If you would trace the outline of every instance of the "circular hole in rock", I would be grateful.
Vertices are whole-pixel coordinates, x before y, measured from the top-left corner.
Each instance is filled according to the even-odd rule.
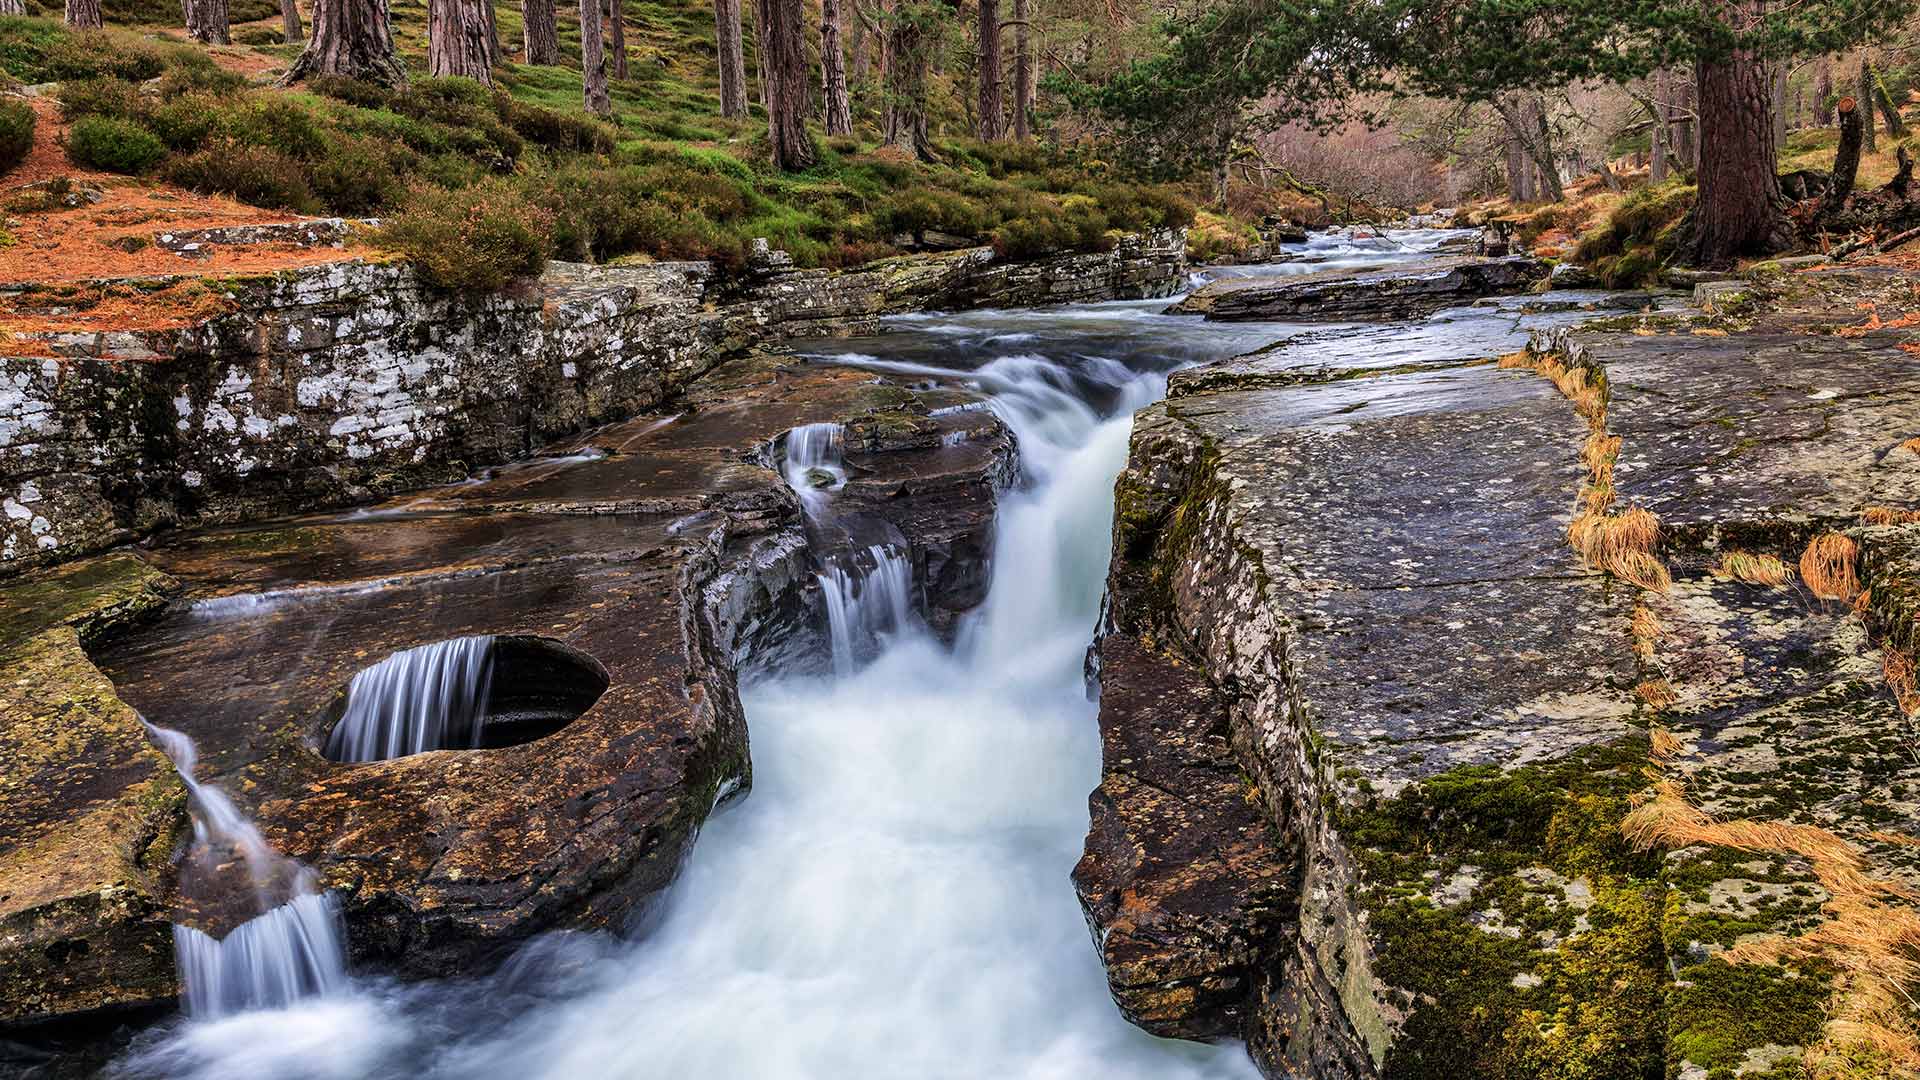
[[[488,749],[528,743],[564,728],[592,706],[609,686],[609,676],[593,657],[557,641],[542,637],[477,635],[441,641],[398,652],[357,673],[331,704],[323,753],[329,760],[346,763],[377,761],[440,749]]]

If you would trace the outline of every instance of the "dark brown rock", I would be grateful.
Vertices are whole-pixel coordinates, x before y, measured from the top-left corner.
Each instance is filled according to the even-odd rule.
[[[1391,269],[1365,272],[1333,271],[1287,277],[1222,279],[1196,290],[1169,310],[1225,321],[1374,320],[1418,318],[1477,298],[1531,291],[1549,276],[1550,268],[1545,262],[1527,257],[1488,259],[1455,257]]]

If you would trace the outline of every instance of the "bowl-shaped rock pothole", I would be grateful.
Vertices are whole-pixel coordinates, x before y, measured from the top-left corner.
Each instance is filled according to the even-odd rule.
[[[557,641],[542,637],[477,635],[437,642],[398,652],[357,673],[330,705],[323,753],[329,760],[346,763],[377,761],[435,750],[490,749],[527,743],[561,730],[587,711],[609,687],[609,676],[594,658]]]

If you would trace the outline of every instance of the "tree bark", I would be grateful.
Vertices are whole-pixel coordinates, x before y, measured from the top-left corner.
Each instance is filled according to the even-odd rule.
[[[846,31],[849,38],[850,80],[855,85],[863,84],[868,79],[870,62],[868,48],[869,36],[859,0],[845,0],[852,10],[853,18],[846,24]]]
[[[754,16],[754,38],[756,46],[755,62],[758,79],[759,100],[764,108],[770,108],[768,63],[765,19],[761,0],[755,0],[753,8]]]
[[[1814,117],[1816,125],[1822,127],[1831,126],[1835,120],[1834,83],[1831,58],[1822,56],[1816,76],[1814,95]]]
[[[1861,117],[1855,99],[1850,97],[1839,100],[1837,107],[1840,135],[1828,190],[1822,201],[1822,214],[1838,211],[1843,206],[1855,187],[1863,140]]]
[[[551,66],[560,63],[560,53],[557,36],[555,0],[522,0],[525,63]]]
[[[1779,185],[1768,72],[1763,61],[1749,50],[1737,49],[1722,59],[1700,63],[1697,79],[1700,141],[1697,202],[1689,222],[1693,262],[1700,266],[1724,266],[1739,256],[1764,255],[1779,249],[1786,236],[1784,201]],[[1733,0],[1722,8],[1756,22],[1766,0]]]
[[[887,103],[886,145],[900,150],[919,160],[930,162],[936,160],[928,134],[928,41],[922,21],[924,15],[903,1],[892,11],[888,29],[885,76]]]
[[[1517,205],[1531,201],[1532,195],[1531,189],[1532,167],[1518,136],[1509,128],[1505,141],[1506,155],[1506,171],[1509,201]]]
[[[1535,194],[1543,194],[1556,203],[1564,199],[1564,191],[1553,154],[1550,135],[1543,101],[1536,95],[1495,99],[1495,104],[1527,156],[1536,168],[1541,189]]]
[[[1788,120],[1787,111],[1789,80],[1788,64],[1783,60],[1772,65],[1770,76],[1771,104],[1773,120],[1774,142],[1777,148],[1785,145],[1788,132]]]
[[[767,99],[769,132],[774,166],[787,171],[805,170],[817,162],[815,148],[805,126],[808,104],[808,68],[806,52],[803,0],[756,0],[756,15],[765,49],[762,59]]]
[[[396,56],[385,0],[316,0],[312,9],[312,32],[305,48],[281,81],[287,85],[312,75],[324,74],[363,79],[391,86],[403,86],[407,81],[406,70]],[[71,2],[94,2],[98,0],[71,0]]]
[[[1012,77],[1013,97],[1012,135],[1016,141],[1025,142],[1031,138],[1031,115],[1034,105],[1033,59],[1029,21],[1031,17],[1029,0],[1013,0],[1013,15],[1015,30]]]
[[[624,80],[629,78],[629,60],[627,52],[624,22],[624,0],[606,0],[605,16],[611,32],[611,77]]]
[[[746,83],[741,5],[741,0],[714,0],[716,20],[722,115],[726,117],[744,117],[747,112]]]
[[[68,26],[75,29],[97,29],[103,27],[103,21],[100,0],[66,0],[65,9],[65,21]]]
[[[1872,96],[1867,104],[1870,110],[1877,106],[1885,123],[1886,129],[1890,137],[1897,138],[1904,136],[1907,132],[1907,126],[1877,69],[1873,73],[1871,89]]]
[[[1649,174],[1650,184],[1664,183],[1668,177],[1668,140],[1669,108],[1667,100],[1671,90],[1671,81],[1666,70],[1655,73],[1655,81],[1651,112],[1652,116]]]
[[[206,44],[226,45],[231,42],[228,0],[181,0],[185,25],[189,35],[193,40]]]
[[[1678,115],[1673,129],[1675,157],[1688,171],[1697,171],[1699,163],[1699,123],[1696,69],[1693,77],[1679,79],[1676,95],[1681,103],[1677,109]]]
[[[580,28],[582,47],[583,103],[588,112],[601,117],[609,117],[612,113],[608,84],[601,17],[601,0],[579,0]]]
[[[26,16],[26,11],[24,0],[0,0],[0,16]]]
[[[1877,136],[1874,104],[1876,95],[1877,81],[1871,58],[1863,53],[1861,61],[1859,101],[1865,106],[1862,110],[1863,141],[1865,149],[1870,152],[1877,150]]]
[[[280,0],[283,25],[283,41],[289,44],[301,44],[305,38],[304,28],[296,0]]]
[[[428,0],[428,27],[429,71],[433,77],[466,77],[491,84],[491,45],[485,10],[489,0]]]
[[[852,133],[851,108],[846,70],[841,45],[843,18],[839,0],[821,0],[821,62],[824,126],[828,135],[847,135]]]
[[[978,108],[976,135],[982,141],[996,141],[1004,135],[1004,109],[1002,97],[1002,61],[1000,45],[1000,25],[998,0],[978,0],[977,42]]]

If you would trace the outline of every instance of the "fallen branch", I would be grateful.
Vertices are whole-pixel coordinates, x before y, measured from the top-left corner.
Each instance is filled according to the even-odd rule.
[[[1892,237],[1876,246],[1873,253],[1877,255],[1884,254],[1913,240],[1920,237],[1920,228],[1911,228]]]

